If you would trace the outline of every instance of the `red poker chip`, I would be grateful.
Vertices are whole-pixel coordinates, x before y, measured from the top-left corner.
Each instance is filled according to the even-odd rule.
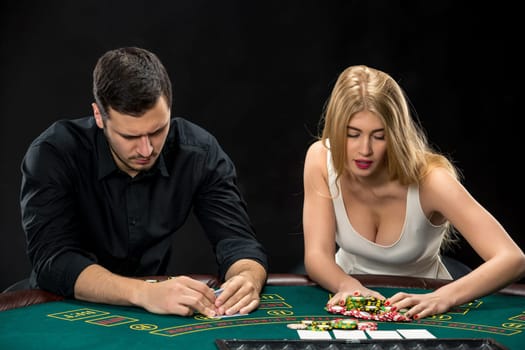
[[[397,311],[390,311],[390,309],[387,311],[376,313],[371,313],[366,311],[355,309],[348,309],[344,307],[337,305],[329,306],[327,305],[325,309],[329,312],[335,314],[341,314],[345,316],[350,317],[372,321],[393,322],[409,322],[412,320],[403,314]]]
[[[377,323],[375,322],[358,322],[357,327],[358,330],[377,330],[378,328]]]
[[[332,313],[341,313],[345,311],[345,308],[342,306],[336,305],[332,305],[327,307],[327,310]]]

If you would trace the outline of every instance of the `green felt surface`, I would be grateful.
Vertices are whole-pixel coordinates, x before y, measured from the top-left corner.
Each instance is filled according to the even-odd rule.
[[[217,349],[214,339],[299,339],[297,331],[287,328],[286,324],[309,320],[328,320],[342,317],[323,310],[328,297],[328,292],[316,286],[267,286],[263,292],[259,309],[251,314],[232,318],[210,319],[198,315],[191,317],[151,314],[138,308],[113,306],[69,300],[42,304],[0,312],[0,349],[189,349]],[[416,329],[426,329],[438,338],[491,338],[511,349],[521,349],[525,341],[525,298],[500,294],[488,296],[457,308],[445,314],[410,322],[378,322],[378,330]],[[399,289],[385,288],[374,288],[386,296],[394,294]],[[425,292],[413,289],[408,291]]]

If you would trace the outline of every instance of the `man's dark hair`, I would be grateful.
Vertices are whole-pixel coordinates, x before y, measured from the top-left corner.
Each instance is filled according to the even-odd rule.
[[[144,49],[133,47],[126,47],[108,51],[99,58],[93,73],[93,92],[95,100],[104,118],[108,118],[108,106],[120,113],[135,116],[141,116],[155,105],[159,97],[164,96],[169,107],[171,108],[172,98],[172,90],[170,78],[165,68],[156,55]]]

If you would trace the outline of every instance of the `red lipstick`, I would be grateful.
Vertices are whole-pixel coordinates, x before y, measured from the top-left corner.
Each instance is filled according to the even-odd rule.
[[[367,169],[372,165],[372,161],[368,160],[364,160],[360,159],[362,160],[355,160],[355,162],[356,166],[360,169]]]

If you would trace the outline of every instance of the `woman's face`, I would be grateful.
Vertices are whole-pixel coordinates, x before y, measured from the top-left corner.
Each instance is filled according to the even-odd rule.
[[[351,118],[347,126],[347,139],[346,146],[347,162],[346,166],[348,171],[354,175],[360,177],[367,177],[377,173],[384,168],[386,153],[386,147],[385,130],[383,122],[375,113],[365,110],[357,113]]]

